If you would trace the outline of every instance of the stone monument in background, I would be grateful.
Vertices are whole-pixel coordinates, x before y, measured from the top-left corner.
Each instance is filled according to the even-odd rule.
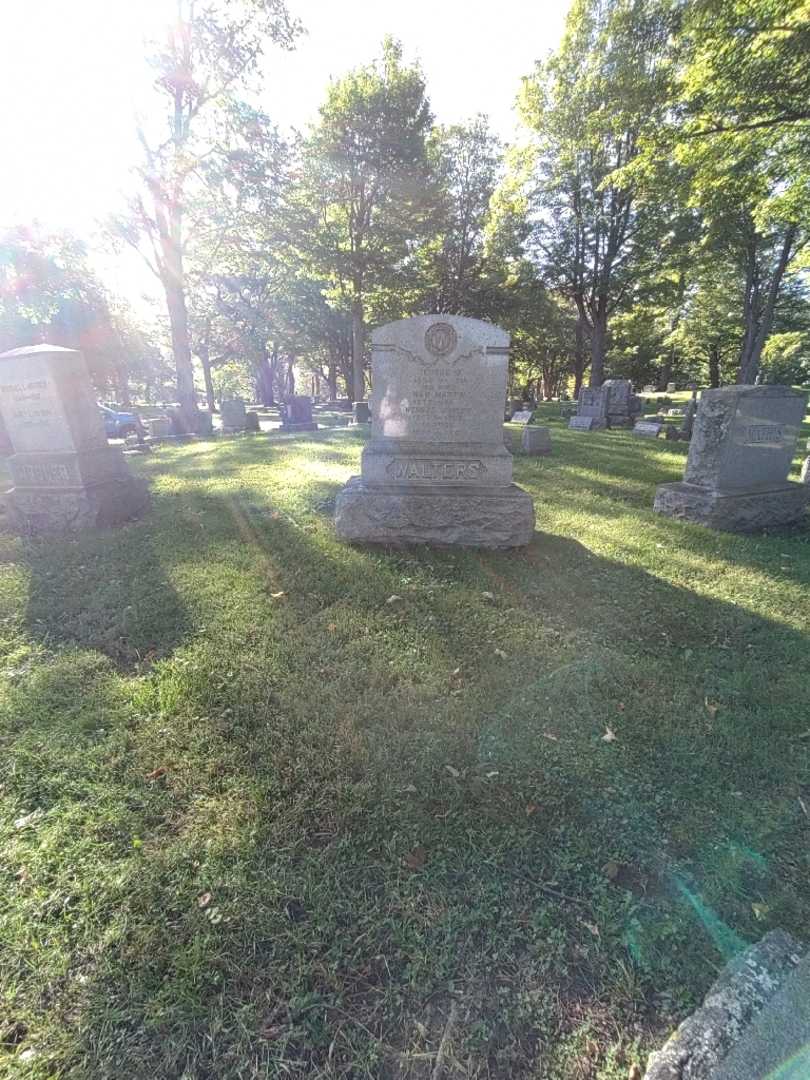
[[[317,430],[318,425],[313,419],[312,401],[309,396],[301,395],[292,395],[286,400],[280,430],[291,433]]]
[[[70,532],[93,526],[115,525],[141,514],[148,502],[146,483],[132,476],[120,447],[109,444],[82,353],[49,344],[17,349],[0,354],[0,410],[14,451],[8,462],[13,484],[5,497],[12,523],[18,531],[30,535]]]
[[[807,395],[783,386],[731,386],[703,391],[699,402],[683,481],[658,486],[653,509],[668,516],[734,532],[745,532],[793,523],[804,515],[810,494],[808,486],[788,480],[800,426],[805,414]]]
[[[503,444],[503,412],[507,383],[509,335],[497,326],[465,317],[438,315],[399,320],[377,329],[372,335],[371,439],[362,452],[361,475],[353,477],[337,497],[335,523],[339,536],[354,542],[450,544],[499,548],[528,544],[534,529],[534,510],[530,495],[512,483],[512,457]]]

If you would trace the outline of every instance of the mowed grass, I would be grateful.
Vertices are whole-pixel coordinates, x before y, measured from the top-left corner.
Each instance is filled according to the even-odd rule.
[[[731,954],[777,925],[805,937],[810,916],[810,711],[807,707],[810,529],[739,538],[669,521],[651,512],[654,485],[680,477],[687,447],[614,432],[586,435],[553,421],[554,456],[515,459],[516,479],[535,496],[538,529],[529,548],[511,552],[352,549],[337,540],[331,523],[335,493],[358,466],[362,435],[338,428],[295,439],[265,436],[163,449],[133,465],[152,482],[153,509],[142,521],[118,530],[54,542],[1,538],[0,863],[0,1076],[19,1078],[489,1077],[623,1079],[693,1006]]]

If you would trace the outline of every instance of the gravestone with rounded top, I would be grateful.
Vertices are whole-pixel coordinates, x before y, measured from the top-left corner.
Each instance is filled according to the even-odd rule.
[[[335,522],[339,535],[352,542],[429,543],[501,548],[528,544],[534,529],[534,510],[530,495],[512,483],[512,457],[503,444],[503,406],[507,383],[509,334],[495,325],[461,316],[433,315],[400,320],[377,329],[372,335],[371,439],[362,453],[361,475],[353,477],[337,498]]]
[[[303,395],[292,395],[286,400],[284,415],[281,425],[281,431],[292,432],[313,431],[317,430],[318,424],[313,420],[312,401],[311,397]]]
[[[665,515],[735,532],[746,532],[793,523],[803,517],[810,495],[807,486],[787,480],[791,467],[800,426],[805,414],[807,395],[783,386],[757,386],[741,385],[703,391],[698,405],[683,482],[658,486],[653,509]]]
[[[86,527],[114,525],[138,516],[149,502],[146,483],[132,476],[120,447],[109,445],[82,353],[48,344],[15,349],[0,355],[0,409],[14,450],[9,462],[13,486],[5,497],[15,529],[27,535],[72,532]]]

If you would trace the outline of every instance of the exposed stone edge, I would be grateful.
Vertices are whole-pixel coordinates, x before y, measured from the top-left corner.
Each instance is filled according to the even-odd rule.
[[[807,952],[807,946],[781,930],[775,930],[732,959],[709,990],[702,1005],[680,1025],[661,1050],[650,1055],[644,1080],[708,1080],[716,1066],[720,1064],[751,1021],[773,997]]]

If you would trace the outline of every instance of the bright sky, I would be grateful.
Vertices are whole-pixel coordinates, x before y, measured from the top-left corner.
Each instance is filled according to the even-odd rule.
[[[0,0],[0,226],[38,219],[51,227],[68,227],[91,239],[95,220],[120,207],[137,153],[133,117],[148,100],[150,71],[144,62],[144,38],[157,37],[174,10],[174,0]],[[380,40],[389,32],[402,41],[406,59],[418,58],[422,63],[434,112],[440,122],[454,122],[485,111],[502,137],[509,138],[514,126],[511,110],[521,76],[558,43],[569,0],[288,0],[289,9],[302,20],[308,32],[291,55],[270,49],[266,59],[264,106],[280,127],[303,126],[314,117],[328,79],[379,54]],[[133,269],[122,259],[119,281],[107,281],[121,292],[133,294]]]

